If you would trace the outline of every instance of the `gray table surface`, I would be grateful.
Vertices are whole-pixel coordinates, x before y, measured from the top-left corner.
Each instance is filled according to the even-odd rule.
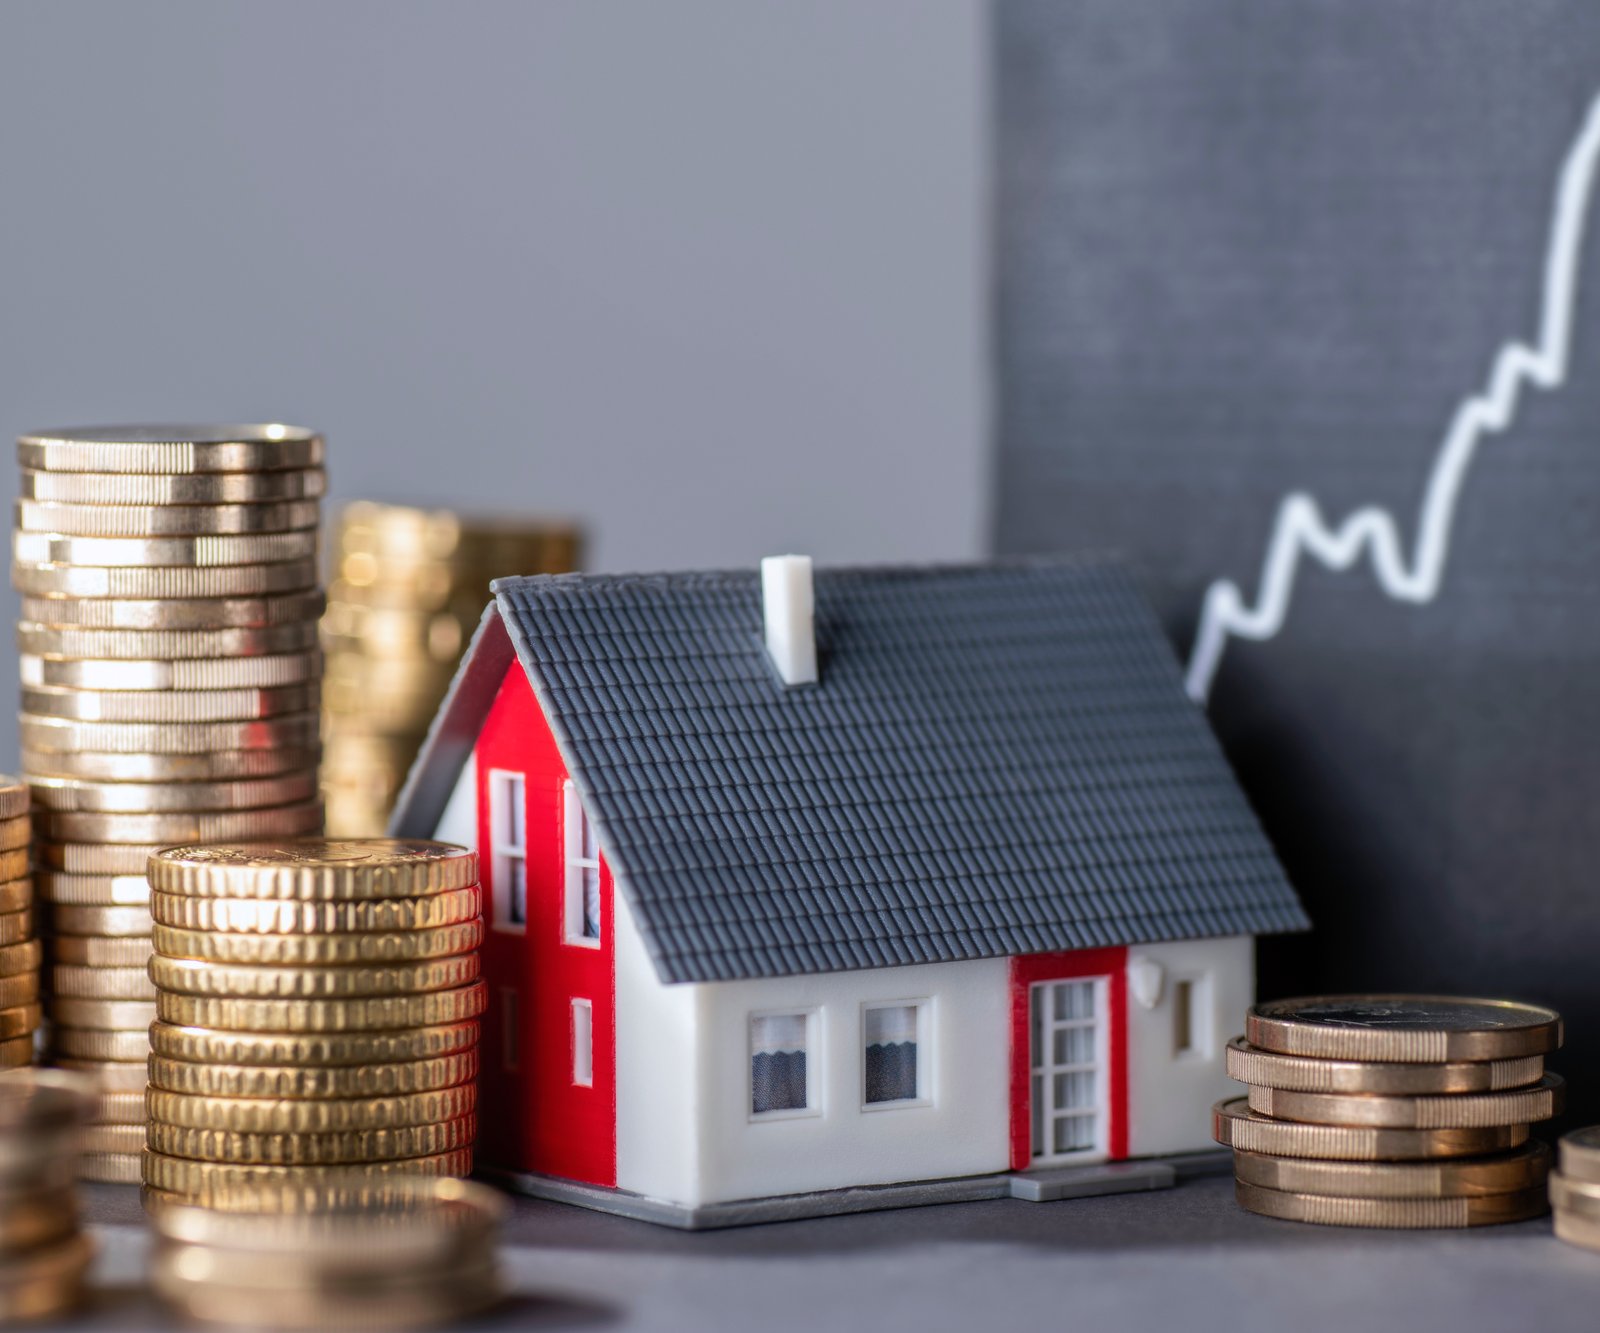
[[[1548,1220],[1466,1232],[1354,1231],[1282,1223],[1245,1214],[1231,1200],[1231,1180],[1204,1177],[1161,1192],[1042,1204],[1011,1201],[950,1205],[695,1234],[680,1233],[557,1204],[518,1200],[503,1239],[503,1259],[515,1295],[505,1307],[473,1328],[805,1331],[865,1328],[878,1333],[984,1329],[1255,1330],[1288,1333],[1390,1329],[1593,1333],[1600,1325],[1600,1257],[1554,1240]],[[68,1328],[158,1329],[171,1326],[141,1289],[145,1239],[136,1189],[98,1185],[88,1189],[88,1215],[102,1247],[95,1306]]]

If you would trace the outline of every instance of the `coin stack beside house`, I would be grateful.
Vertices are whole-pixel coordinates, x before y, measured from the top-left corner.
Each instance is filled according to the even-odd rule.
[[[1279,1001],[1257,1005],[1248,1013],[1246,1034],[1227,1047],[1228,1074],[1249,1086],[1249,1095],[1214,1107],[1214,1136],[1234,1150],[1237,1200],[1250,1211],[1285,1219],[1336,1225],[1384,1227],[1463,1227],[1521,1220],[1545,1213],[1549,1149],[1529,1139],[1529,1123],[1556,1116],[1563,1107],[1564,1082],[1544,1069],[1544,1056],[1561,1045],[1561,1018],[1548,1008],[1509,1002],[1424,996],[1349,996]]]
[[[1549,1180],[1550,1201],[1554,1217],[1554,1232],[1560,1239],[1587,1249],[1600,1251],[1600,1125],[1577,1130],[1564,1136],[1558,1143],[1558,1169],[1551,1172]]]
[[[36,1033],[41,1021],[40,992],[41,943],[38,938],[33,884],[29,875],[31,830],[29,791],[26,784],[13,777],[0,776],[0,1070],[28,1065],[34,1062]]]
[[[493,523],[463,518],[449,512],[357,501],[342,509],[335,531],[329,604],[324,623],[327,670],[323,780],[330,834],[367,837],[384,832],[394,799],[490,597],[489,581],[504,575],[568,572],[576,567],[581,540],[574,526],[558,522]]]
[[[311,840],[170,848],[149,861],[157,1021],[151,1028],[145,1182],[152,1188],[218,1209],[258,1207],[264,1191],[400,1173],[456,1176],[470,1172],[475,1135],[478,1020],[486,999],[477,954],[482,935],[476,855],[460,847],[420,840]]]
[[[107,1088],[97,1121],[87,1133],[83,1172],[92,1179],[137,1181],[143,1137],[142,1070],[155,993],[146,972],[151,934],[144,870],[149,853],[172,843],[315,833],[323,826],[317,783],[320,689],[319,503],[325,484],[321,437],[279,425],[92,428],[30,434],[17,443],[22,474],[13,541],[13,583],[23,597],[17,634],[22,682],[22,767],[34,804],[37,897],[49,936],[44,984],[50,1053],[58,1062],[94,1071]]]

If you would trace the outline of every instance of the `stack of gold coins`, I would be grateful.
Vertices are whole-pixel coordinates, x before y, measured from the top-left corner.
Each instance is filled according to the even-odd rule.
[[[1554,1216],[1554,1231],[1559,1238],[1587,1249],[1600,1250],[1600,1125],[1577,1130],[1564,1136],[1558,1143],[1558,1170],[1551,1173],[1549,1181],[1550,1202]]]
[[[0,1069],[9,1069],[34,1063],[35,1034],[41,1022],[40,993],[41,944],[36,935],[33,882],[29,876],[29,847],[31,835],[29,788],[15,777],[0,776]]]
[[[505,1211],[504,1201],[489,1188],[459,1180],[395,1176],[379,1181],[331,1182],[313,1191],[256,1193],[232,1199],[229,1211],[194,1206],[164,1192],[147,1189],[145,1202],[156,1237],[150,1275],[155,1292],[181,1315],[198,1322],[249,1327],[338,1329],[406,1328],[453,1322],[483,1311],[503,1294],[496,1261],[496,1236]]]
[[[1248,1012],[1246,1034],[1227,1047],[1227,1072],[1250,1087],[1248,1097],[1219,1103],[1213,1113],[1215,1137],[1234,1149],[1236,1198],[1246,1210],[1278,1218],[1343,1226],[1453,1228],[1517,1221],[1545,1213],[1549,1150],[1529,1139],[1529,1124],[1561,1112],[1563,1080],[1544,1070],[1544,1055],[1561,1045],[1561,1020],[1552,1009],[1504,1001],[1378,995],[1295,999],[1257,1005]]]
[[[155,994],[146,973],[150,930],[143,873],[150,852],[177,842],[313,834],[323,827],[317,780],[320,698],[319,498],[324,489],[323,441],[313,433],[280,425],[91,428],[37,433],[20,438],[21,492],[15,515],[13,581],[21,595],[22,766],[34,800],[36,891],[50,936],[44,979],[51,1055],[62,1062],[97,1066],[107,1089],[98,1122],[88,1133],[83,1168],[89,1178],[136,1182],[143,1135],[140,1073]]]
[[[75,1182],[79,1137],[94,1108],[97,1093],[91,1079],[61,1071],[14,1069],[0,1075],[0,1323],[55,1316],[76,1306],[82,1297],[83,1280],[93,1252],[90,1241],[80,1233]]]
[[[158,1021],[151,1026],[145,1182],[153,1188],[213,1206],[240,1192],[314,1183],[328,1173],[466,1175],[476,1132],[477,1021],[486,1001],[477,952],[483,932],[475,853],[425,840],[310,840],[175,848],[153,855],[149,865],[155,953],[150,962]]]
[[[384,830],[396,794],[445,693],[457,663],[488,602],[490,580],[505,575],[566,572],[576,567],[581,539],[573,526],[557,522],[498,524],[465,519],[447,511],[358,502],[342,509],[335,536],[329,602],[324,624],[327,671],[323,780],[330,834],[356,837],[376,835]]]

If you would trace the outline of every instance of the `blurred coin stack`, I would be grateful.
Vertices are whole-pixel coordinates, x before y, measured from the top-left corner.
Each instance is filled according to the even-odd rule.
[[[35,1034],[41,1023],[40,990],[41,943],[38,938],[33,884],[29,874],[29,848],[31,837],[30,800],[27,786],[14,777],[0,776],[0,1070],[32,1064],[35,1052]]]
[[[490,597],[489,580],[505,575],[568,572],[576,567],[581,542],[574,526],[558,523],[497,524],[462,518],[449,512],[357,501],[341,510],[333,546],[332,577],[323,634],[327,656],[323,780],[329,832],[338,836],[367,837],[384,832],[394,799]]]
[[[178,1313],[194,1321],[251,1328],[392,1329],[455,1322],[486,1309],[502,1295],[494,1247],[506,1204],[493,1190],[461,1180],[396,1176],[378,1181],[338,1183],[336,1178],[317,1191],[257,1194],[254,1205],[224,1212],[187,1204],[162,1191],[146,1190],[146,1203],[156,1240],[151,1266],[153,1289]]]
[[[95,1087],[91,1079],[59,1071],[11,1069],[0,1075],[0,1324],[56,1316],[80,1303],[84,1277],[93,1253],[91,1242],[80,1233],[75,1181],[80,1134],[95,1105]]]
[[[1554,1216],[1554,1233],[1562,1240],[1592,1250],[1600,1250],[1600,1125],[1577,1130],[1564,1136],[1558,1143],[1558,1170],[1552,1172],[1549,1179],[1550,1202]]]
[[[22,472],[13,543],[13,583],[21,594],[22,768],[33,795],[37,895],[49,934],[44,983],[51,1055],[63,1064],[95,1069],[107,1088],[97,1121],[87,1134],[83,1170],[90,1179],[136,1181],[143,1139],[142,1068],[155,995],[146,972],[150,931],[144,870],[149,853],[172,843],[315,833],[323,827],[317,775],[321,664],[317,633],[324,600],[318,585],[319,503],[325,484],[321,437],[282,425],[89,428],[23,436],[17,445]]]
[[[1289,1000],[1257,1005],[1248,1014],[1246,1035],[1228,1044],[1227,1073],[1250,1087],[1248,1097],[1220,1103],[1214,1108],[1214,1137],[1234,1149],[1236,1198],[1246,1210],[1278,1218],[1342,1226],[1450,1228],[1510,1222],[1544,1214],[1550,1151],[1528,1138],[1530,1122],[1548,1119],[1562,1110],[1564,1083],[1544,1070],[1544,1055],[1561,1045],[1561,1020],[1553,1010],[1510,1002],[1425,996],[1350,996]]]
[[[155,951],[149,970],[157,988],[146,1101],[149,1137],[143,1178],[151,1188],[221,1209],[258,1198],[263,1190],[314,1186],[331,1173],[463,1175],[470,1171],[476,1128],[477,1043],[486,990],[478,977],[482,925],[475,853],[450,845],[416,840],[311,840],[173,848],[152,856],[149,868]]]

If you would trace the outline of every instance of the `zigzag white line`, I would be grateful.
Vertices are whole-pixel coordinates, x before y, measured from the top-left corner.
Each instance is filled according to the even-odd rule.
[[[1429,475],[1420,508],[1415,546],[1408,565],[1397,521],[1383,507],[1367,506],[1354,511],[1337,527],[1328,525],[1313,495],[1297,490],[1282,500],[1263,564],[1255,604],[1247,605],[1237,583],[1218,579],[1207,590],[1187,671],[1187,691],[1194,700],[1205,703],[1230,637],[1266,640],[1278,634],[1288,613],[1302,553],[1335,570],[1346,570],[1369,550],[1375,579],[1392,599],[1422,604],[1436,596],[1448,560],[1451,532],[1460,493],[1482,437],[1505,430],[1515,419],[1524,384],[1551,391],[1566,381],[1583,240],[1600,153],[1600,100],[1597,96],[1563,162],[1557,186],[1545,260],[1539,332],[1534,344],[1510,341],[1497,353],[1485,387],[1457,407]]]

